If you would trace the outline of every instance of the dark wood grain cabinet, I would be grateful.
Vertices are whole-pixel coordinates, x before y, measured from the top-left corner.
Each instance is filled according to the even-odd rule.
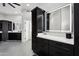
[[[9,40],[21,40],[21,33],[10,33],[8,34],[9,36]]]
[[[32,12],[32,28],[34,29],[31,30],[35,30],[33,32],[37,31],[39,33],[43,33],[41,32],[45,31],[45,11],[37,7],[33,9]],[[34,27],[35,28],[33,28],[33,27]]]
[[[53,54],[57,56],[73,56],[73,45],[63,43],[55,41],[49,40],[49,55],[53,55]]]
[[[74,52],[75,50],[75,55],[78,56],[79,56],[79,3],[75,3],[74,6],[74,41],[75,49]]]
[[[36,54],[37,52],[37,41],[35,37],[33,37],[32,40],[32,49]]]
[[[38,45],[34,48],[37,48],[37,52],[36,53],[41,56],[73,56],[73,45],[71,45],[59,42],[50,40],[48,39],[41,38],[37,37],[36,41],[37,39],[37,44],[35,45]]]
[[[42,38],[37,38],[37,45],[36,43],[37,47],[36,46],[37,50],[37,54],[41,56],[41,55],[46,56],[48,56],[48,40],[46,40]]]
[[[8,40],[21,40],[21,33],[8,33]],[[0,33],[0,41],[4,41],[2,39],[2,33]]]
[[[44,13],[45,11],[37,7],[33,9],[32,12],[32,50],[37,53],[39,54],[38,50],[39,51],[40,51],[39,48],[41,47],[37,47],[41,45],[38,43],[37,45],[38,40],[36,40],[37,35],[38,33],[42,33],[45,29],[45,21],[44,23],[45,19],[45,15],[44,17],[45,14]]]

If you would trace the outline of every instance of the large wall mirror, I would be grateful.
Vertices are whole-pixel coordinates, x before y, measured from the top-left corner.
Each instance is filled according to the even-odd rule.
[[[8,31],[16,30],[15,29],[15,23],[11,22],[13,21],[4,20],[0,20],[0,31],[2,31],[2,28],[3,22],[8,23]]]
[[[72,14],[72,10],[71,7],[72,7],[70,3],[69,5],[65,6],[54,11],[50,13],[49,18],[49,30],[46,31],[59,32],[67,32],[65,33],[69,32],[68,33],[71,32],[72,32],[72,16],[71,18]]]

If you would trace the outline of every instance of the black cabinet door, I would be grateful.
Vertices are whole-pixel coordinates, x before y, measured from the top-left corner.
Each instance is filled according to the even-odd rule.
[[[9,40],[21,40],[21,33],[9,33]]]
[[[75,42],[74,42],[76,46],[79,46],[79,3],[75,3],[74,6],[74,37],[75,41],[74,39]]]
[[[49,55],[52,56],[73,56],[73,54],[68,51],[67,51],[63,49],[61,49],[57,47],[51,47],[50,45],[49,50]]]
[[[74,53],[75,56],[79,56],[79,47],[78,49],[79,43],[79,3],[74,3],[74,44],[75,46],[74,51],[75,55]]]
[[[2,33],[0,33],[0,41],[2,41]]]
[[[45,17],[44,13],[45,11],[40,8],[37,7],[33,9],[32,12],[32,27],[33,31],[31,32],[36,32],[37,30],[37,33],[42,33],[45,28]]]
[[[73,56],[73,46],[68,44],[63,43],[55,41],[49,40],[49,55],[52,56]]]
[[[42,15],[38,15],[37,18],[37,31],[38,33],[42,33],[43,31],[43,16]]]
[[[32,49],[34,53],[37,53],[37,41],[36,37],[32,37]]]
[[[36,21],[37,17],[36,19],[37,13],[36,15],[36,10],[33,10],[32,13],[32,37],[36,36],[37,34],[37,19]]]
[[[48,40],[40,38],[37,38],[37,54],[41,56],[48,56],[49,55],[48,52]]]
[[[48,54],[44,51],[48,48],[46,46],[42,47],[41,43],[42,45],[44,41],[43,42],[39,42],[39,39],[36,38],[38,33],[44,32],[43,31],[45,27],[44,28],[42,27],[46,25],[43,25],[44,19],[44,10],[41,9],[37,7],[33,9],[32,12],[32,50],[39,55],[46,55]],[[42,41],[41,38],[40,41]],[[44,24],[45,24],[45,23],[44,22]]]
[[[44,18],[45,14],[44,16],[44,10],[43,10],[39,8],[35,9],[37,10],[37,17],[36,15],[37,19],[36,18],[37,22],[37,31],[38,33],[42,33],[45,28],[44,25],[45,27],[45,22],[44,24],[45,20],[45,16]]]

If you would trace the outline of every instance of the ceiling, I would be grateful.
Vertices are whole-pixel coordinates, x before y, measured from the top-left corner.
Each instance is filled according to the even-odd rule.
[[[70,3],[30,3],[29,2],[30,6],[27,6],[28,3],[18,3],[22,6],[17,6],[15,5],[16,8],[12,8],[11,6],[6,3],[6,6],[4,8],[0,2],[0,14],[21,14],[24,10],[29,11],[30,11],[37,6],[43,9],[48,12],[50,12],[50,11],[62,6],[69,4]]]

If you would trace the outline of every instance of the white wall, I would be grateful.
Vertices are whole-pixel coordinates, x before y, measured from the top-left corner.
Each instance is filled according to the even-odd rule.
[[[23,38],[22,42],[24,42],[30,39],[31,39],[31,12],[29,12],[23,11],[22,20],[23,18],[22,23],[22,40]]]

